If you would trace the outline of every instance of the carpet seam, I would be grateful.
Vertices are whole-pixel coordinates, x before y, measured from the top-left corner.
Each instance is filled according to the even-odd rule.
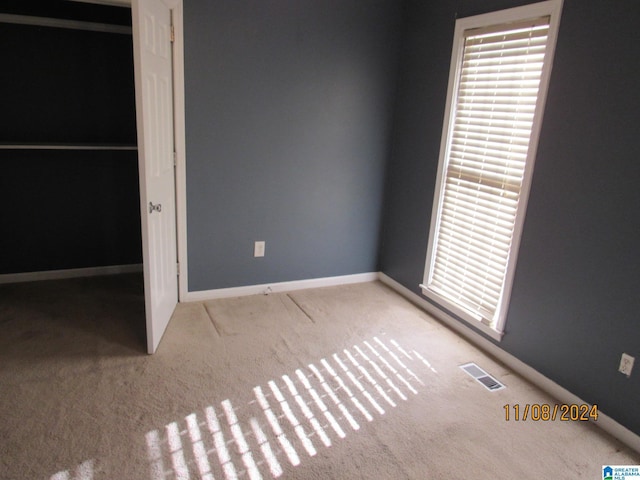
[[[206,304],[203,303],[202,305],[208,317],[209,318],[214,329],[219,338],[222,338],[222,335],[218,328],[214,319]]]
[[[317,323],[315,321],[307,311],[295,300],[294,300],[290,294],[286,294],[286,295],[307,317],[313,324]]]

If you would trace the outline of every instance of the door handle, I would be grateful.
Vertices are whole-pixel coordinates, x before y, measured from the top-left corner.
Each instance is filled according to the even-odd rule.
[[[149,202],[149,212],[150,214],[154,212],[152,211],[156,211],[159,213],[161,212],[162,208],[161,204],[154,205],[152,202]]]

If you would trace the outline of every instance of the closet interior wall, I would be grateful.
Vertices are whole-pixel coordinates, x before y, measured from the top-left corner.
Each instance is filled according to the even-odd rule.
[[[3,172],[0,176],[0,216],[4,234],[0,236],[0,275],[96,267],[129,266],[142,264],[133,64],[130,9],[72,2],[47,2],[46,6],[20,5],[26,2],[7,2],[0,9],[0,54],[3,59],[0,88],[3,93],[3,113],[0,117],[0,163]]]

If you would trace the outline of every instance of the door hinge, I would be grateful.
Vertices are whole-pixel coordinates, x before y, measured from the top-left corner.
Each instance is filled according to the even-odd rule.
[[[176,275],[179,276],[180,276],[180,265],[178,261],[176,264]]]
[[[173,164],[175,168],[177,165],[177,152],[174,151],[173,154]]]
[[[170,27],[170,40],[171,42],[175,42],[175,31],[173,23]]]

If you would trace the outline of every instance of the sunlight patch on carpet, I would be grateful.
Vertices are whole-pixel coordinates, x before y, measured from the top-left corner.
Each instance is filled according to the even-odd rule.
[[[349,432],[360,430],[360,423],[372,421],[411,399],[426,384],[415,372],[432,374],[437,372],[426,359],[415,350],[406,350],[394,340],[384,341],[375,337],[371,340],[327,356],[294,371],[253,388],[253,400],[235,407],[229,399],[222,400],[220,413],[211,405],[204,408],[202,413],[193,412],[180,421],[168,423],[164,428],[151,431],[146,434],[148,458],[152,480],[222,479],[226,480],[276,478],[284,475],[283,462],[296,467],[304,456],[313,457],[318,453],[318,448],[330,448],[334,443],[347,438]]]
[[[51,476],[49,480],[93,480],[94,476],[94,460],[92,459],[84,462],[79,465],[75,468],[73,473],[69,470],[60,471]]]

